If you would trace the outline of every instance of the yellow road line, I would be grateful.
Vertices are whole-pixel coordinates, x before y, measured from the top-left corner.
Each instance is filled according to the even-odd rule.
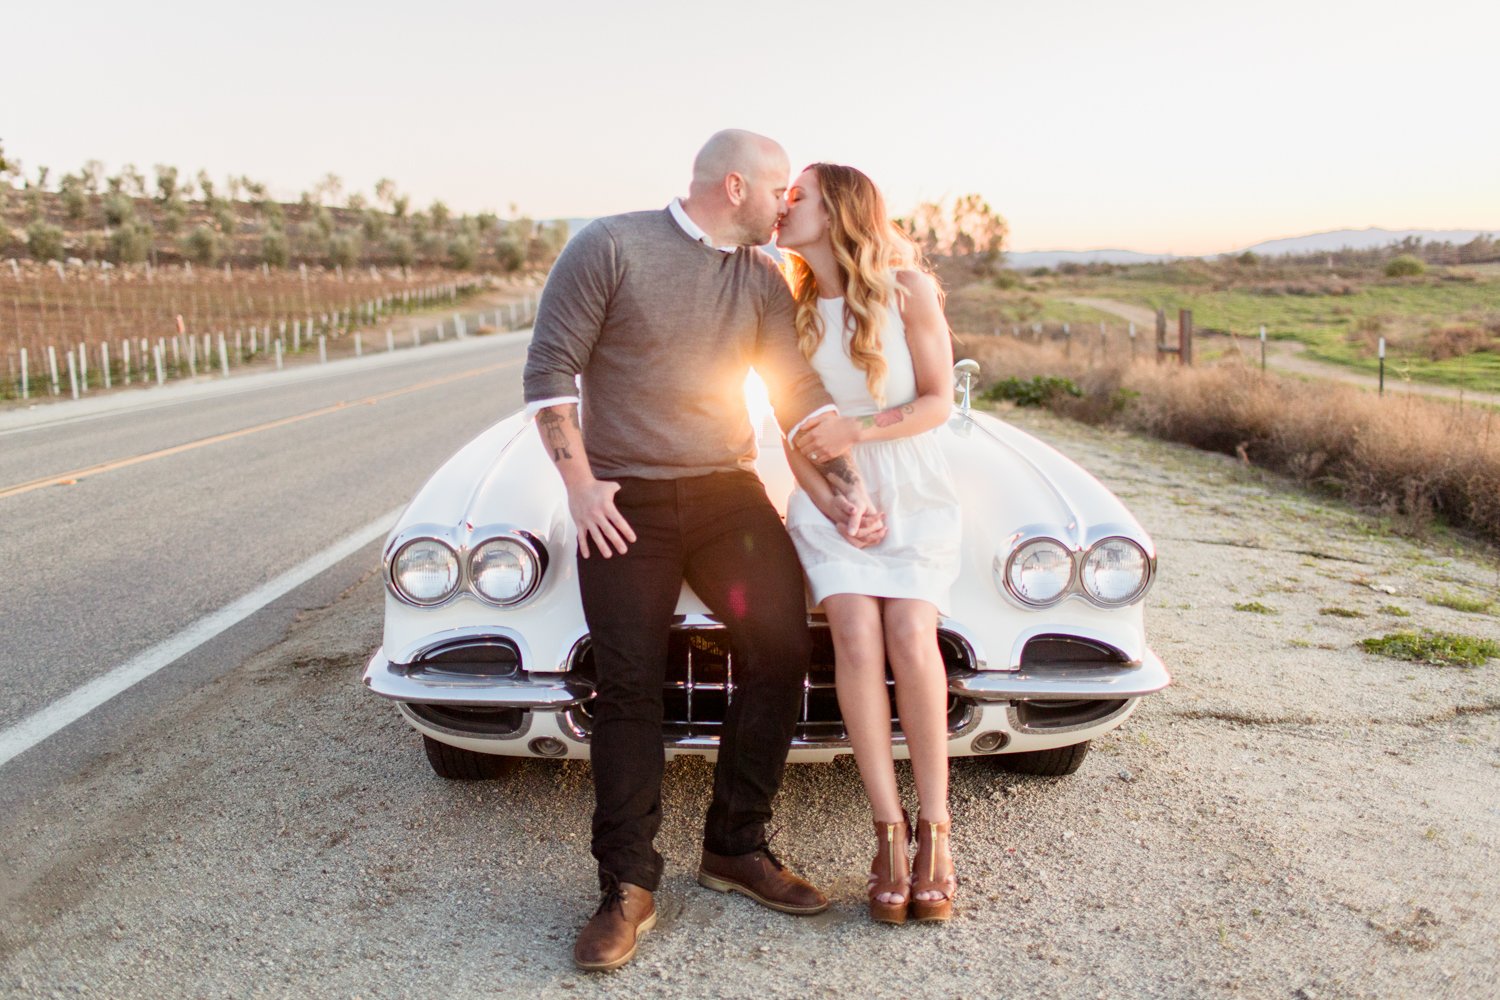
[[[371,405],[410,393],[510,368],[520,364],[518,360],[481,367],[451,375],[433,378],[394,390],[351,401],[343,401],[308,412],[134,456],[102,463],[0,489],[0,500],[54,485],[71,484],[89,477],[289,425],[362,405]]]

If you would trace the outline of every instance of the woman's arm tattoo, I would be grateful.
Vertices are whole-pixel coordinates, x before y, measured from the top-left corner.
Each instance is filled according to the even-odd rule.
[[[881,428],[896,425],[914,412],[914,404],[906,404],[901,406],[885,410],[870,416],[859,418],[859,423],[865,428]]]
[[[579,428],[578,415],[578,407],[572,403],[564,407],[552,407],[541,411],[536,418],[546,443],[552,454],[552,459],[555,463],[563,460],[572,458],[564,428],[565,422],[570,422],[575,429]]]

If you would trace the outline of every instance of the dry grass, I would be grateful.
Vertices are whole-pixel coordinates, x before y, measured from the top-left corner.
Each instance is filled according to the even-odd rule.
[[[1406,394],[1383,397],[1334,383],[1294,381],[1234,363],[1184,369],[1174,364],[1120,362],[1089,367],[1086,357],[1067,357],[1056,347],[1021,343],[1006,337],[964,336],[957,349],[958,356],[980,360],[987,383],[1006,376],[1063,375],[1083,389],[1082,398],[1058,397],[1053,406],[1059,413],[1094,423],[1108,422],[1202,448],[1238,456],[1247,463],[1282,472],[1368,508],[1405,519],[1414,529],[1437,520],[1500,543],[1500,418],[1490,409],[1459,407]]]

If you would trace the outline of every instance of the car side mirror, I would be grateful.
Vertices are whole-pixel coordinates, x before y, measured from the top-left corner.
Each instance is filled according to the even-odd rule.
[[[967,413],[971,407],[971,390],[981,371],[981,367],[977,361],[970,359],[963,359],[954,364],[953,369],[955,391],[960,393],[959,404],[962,412]]]

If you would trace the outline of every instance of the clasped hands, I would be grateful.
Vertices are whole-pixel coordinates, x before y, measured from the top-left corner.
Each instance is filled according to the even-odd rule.
[[[824,473],[832,493],[830,497],[821,500],[814,494],[815,502],[824,515],[837,525],[847,541],[861,549],[882,541],[887,531],[884,514],[876,509],[848,453],[851,446],[859,440],[859,424],[854,420],[829,412],[810,419],[798,432],[794,444],[800,453]],[[848,478],[826,467],[839,458],[846,459],[844,468],[855,471]]]

